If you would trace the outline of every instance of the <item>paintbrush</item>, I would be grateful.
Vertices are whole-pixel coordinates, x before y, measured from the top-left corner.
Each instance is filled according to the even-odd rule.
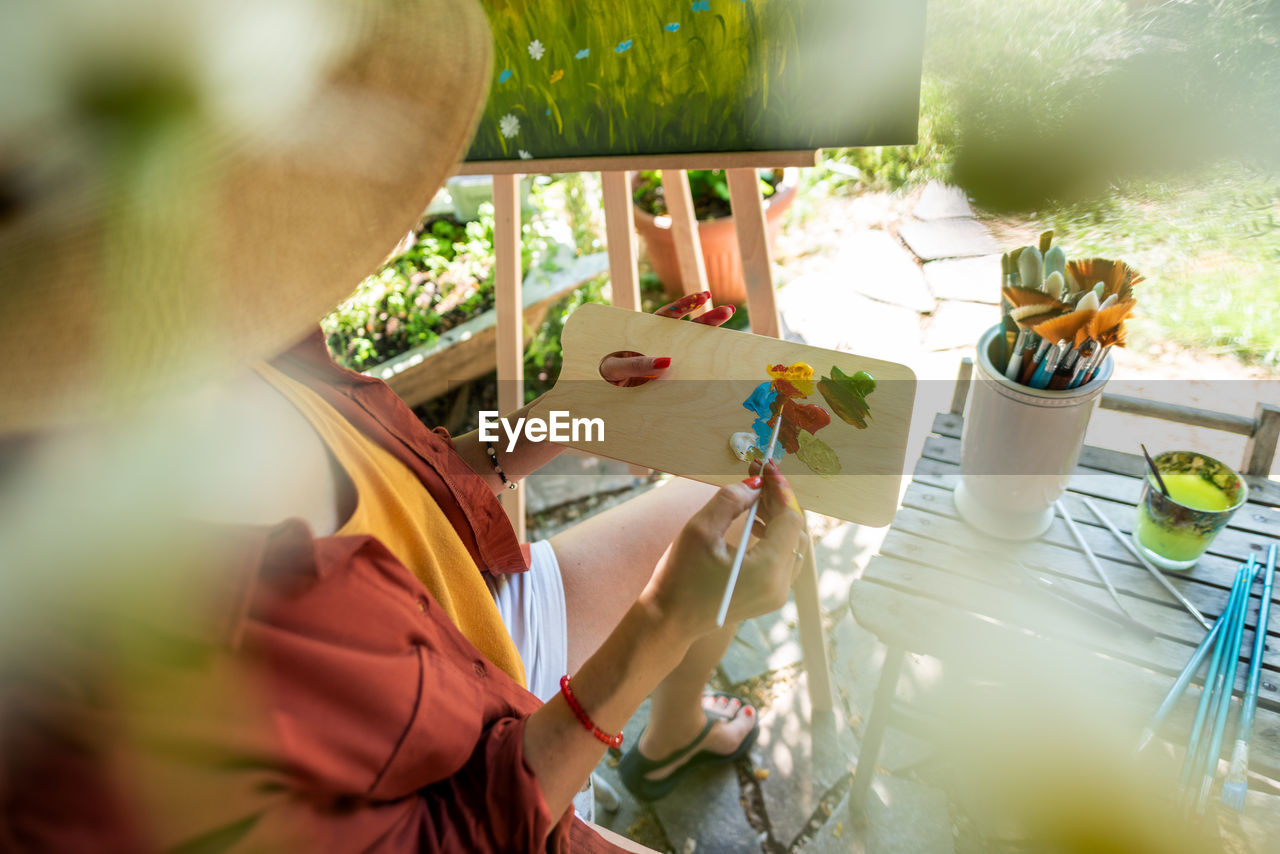
[[[1216,688],[1216,718],[1208,750],[1205,756],[1200,788],[1195,803],[1195,811],[1202,815],[1206,810],[1220,757],[1227,719],[1230,711],[1232,695],[1249,604],[1252,583],[1256,569],[1244,586],[1240,601],[1237,605],[1236,619],[1230,627],[1230,634],[1223,635],[1222,639],[1228,643],[1223,666],[1219,673]]]
[[[1227,607],[1214,623],[1212,628],[1196,649],[1166,696],[1141,733],[1134,752],[1140,752],[1148,745],[1163,722],[1186,690],[1195,673],[1214,647],[1218,638],[1226,628],[1228,617],[1234,613],[1239,594],[1239,586],[1233,585]]]
[[[1103,299],[1113,294],[1121,301],[1130,299],[1133,285],[1143,282],[1143,277],[1122,261],[1097,258],[1068,261],[1067,268],[1068,276],[1085,287],[1089,283],[1103,283],[1103,292],[1098,298]]]
[[[1127,630],[1148,641],[1156,637],[1155,631],[1137,620],[1127,617],[1111,608],[1070,591],[1066,585],[1033,571],[1019,563],[1018,565],[1031,581],[1035,582],[1044,591],[1094,617],[1106,620],[1110,625]]]
[[[1134,619],[1121,601],[1115,588],[1072,518],[1060,499],[1053,503],[1067,526],[1071,535],[1080,548],[1086,559],[1094,571],[1103,582],[1110,595],[1119,609],[1127,617]]]
[[[1257,701],[1269,614],[1277,552],[1277,546],[1273,543],[1268,550],[1260,606],[1254,633],[1253,646],[1246,691],[1237,730],[1237,735],[1228,772],[1220,797],[1224,804],[1238,811],[1244,810],[1247,791],[1247,770],[1249,762],[1249,749]]]
[[[1015,324],[1018,330],[1012,353],[1004,373],[1007,378],[1016,381],[1021,373],[1024,360],[1031,359],[1042,340],[1033,330],[1033,326],[1043,321],[1058,310],[1053,304],[1041,303],[1020,306],[1013,308],[1007,318]]]
[[[1223,615],[1224,627],[1217,639],[1197,708],[1178,784],[1179,792],[1186,792],[1194,768],[1198,764],[1203,727],[1214,695],[1212,687],[1216,685],[1218,675],[1222,667],[1227,643],[1226,638],[1233,626],[1236,612],[1241,604],[1242,592],[1248,589],[1256,572],[1256,558],[1251,555],[1248,562],[1241,567],[1233,584],[1233,594]],[[1240,587],[1241,593],[1235,591]]]
[[[1084,342],[1079,345],[1079,357],[1076,361],[1075,367],[1071,376],[1066,386],[1067,390],[1077,387],[1084,375],[1086,367],[1089,364],[1096,349],[1096,343],[1090,338],[1086,338]]]
[[[1140,443],[1140,447],[1150,471],[1154,476],[1155,480],[1164,496],[1169,498],[1170,494],[1161,474],[1144,444]]]
[[[742,533],[726,585],[726,589],[721,602],[716,621],[717,628],[723,626],[741,568],[758,509],[757,508],[764,488],[749,508]],[[772,458],[779,435],[782,422],[782,414],[780,409],[770,438],[762,458],[762,466],[768,463]]]
[[[1201,612],[1164,576],[1162,572],[1147,560],[1121,531],[1101,511],[1090,499],[1081,496],[1080,499],[1091,512],[1111,533],[1116,540],[1154,577],[1157,582],[1179,602],[1190,615],[1206,629],[1211,629],[1210,624]]]

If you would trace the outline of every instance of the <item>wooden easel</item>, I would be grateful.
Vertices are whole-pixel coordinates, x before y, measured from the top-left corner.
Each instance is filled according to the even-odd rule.
[[[686,294],[707,289],[707,281],[687,173],[687,169],[722,169],[726,170],[753,333],[775,337],[781,336],[773,285],[767,228],[756,169],[816,165],[816,150],[759,153],[672,155],[463,163],[458,174],[493,174],[493,181],[498,400],[500,411],[509,412],[524,405],[519,182],[523,174],[601,171],[613,304],[635,311],[640,308],[636,237],[630,186],[630,171],[644,169],[663,170],[664,193],[672,220],[672,234]],[[833,708],[829,666],[825,649],[813,548],[810,544],[794,589],[798,611],[798,623],[813,711],[827,713]],[[523,489],[503,492],[503,504],[521,541],[525,536],[525,505]]]

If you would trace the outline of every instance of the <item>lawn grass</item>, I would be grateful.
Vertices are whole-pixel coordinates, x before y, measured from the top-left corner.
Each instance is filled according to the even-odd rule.
[[[1280,176],[1238,165],[1224,165],[1181,179],[1120,185],[1106,201],[1043,211],[1036,221],[1055,230],[1055,240],[1076,256],[1099,255],[1122,258],[1147,277],[1139,287],[1139,321],[1135,326],[1139,344],[1166,341],[1273,367],[1280,366]]]
[[[1225,0],[1212,10],[1176,4],[1135,14],[1121,0],[931,0],[926,38],[919,141],[916,145],[836,151],[833,156],[861,171],[863,177],[851,180],[829,173],[808,183],[836,190],[905,189],[933,179],[949,180],[968,128],[994,135],[1026,115],[1050,127],[1057,111],[1067,110],[1114,66],[1141,49],[1154,34],[1183,39],[1190,47],[1187,58],[1213,56],[1243,81],[1235,96],[1247,104],[1251,98],[1273,98],[1280,62],[1258,60],[1274,42],[1275,17],[1260,0]],[[1222,162],[1162,180],[1113,179],[1106,195],[1070,204],[1046,202],[1034,209],[1001,213],[1004,221],[1022,221],[1031,235],[1049,227],[1072,257],[1100,256],[1124,259],[1147,277],[1140,287],[1139,313],[1131,327],[1137,345],[1169,342],[1273,367],[1280,366],[1280,181],[1274,166]]]

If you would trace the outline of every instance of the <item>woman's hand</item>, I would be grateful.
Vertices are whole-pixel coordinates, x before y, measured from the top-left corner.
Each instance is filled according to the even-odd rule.
[[[612,384],[627,387],[640,385],[660,376],[672,363],[669,357],[652,357],[632,351],[620,351],[605,358],[600,365],[601,375]],[[709,302],[711,296],[709,290],[683,297],[656,310],[654,314],[658,316],[679,319],[701,308]],[[727,321],[734,314],[735,308],[731,305],[720,305],[691,320],[708,326],[719,326]]]
[[[684,527],[641,595],[641,601],[681,636],[693,639],[716,628],[715,620],[727,583],[737,543],[737,534],[729,544],[724,539],[732,522],[760,495],[758,519],[765,523],[761,537],[746,553],[729,609],[728,621],[737,621],[781,608],[800,568],[807,541],[804,516],[789,485],[775,465],[769,463],[760,475],[749,476],[745,481],[724,486]]]

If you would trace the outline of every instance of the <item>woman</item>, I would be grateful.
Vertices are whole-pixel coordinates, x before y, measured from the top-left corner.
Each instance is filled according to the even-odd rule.
[[[702,697],[704,683],[733,633],[713,624],[728,572],[730,526],[759,495],[764,529],[747,556],[730,611],[731,622],[779,606],[798,567],[804,518],[776,468],[720,490],[685,482],[664,487],[525,551],[517,541],[494,494],[555,455],[554,445],[523,443],[508,453],[425,429],[382,383],[333,366],[317,332],[293,344],[397,242],[465,148],[492,64],[483,13],[471,2],[346,0],[317,6],[266,41],[224,35],[263,32],[255,4],[210,4],[243,28],[174,23],[167,5],[138,0],[56,21],[92,35],[94,73],[57,75],[73,97],[5,140],[0,256],[5,316],[21,319],[5,355],[3,540],[9,552],[0,763],[0,843],[36,850],[617,850],[573,815],[569,804],[640,701],[653,694],[652,725],[626,759],[629,783],[643,796],[660,796],[685,766],[740,756],[754,737],[754,711],[734,699]],[[605,366],[621,384],[664,371],[663,357],[638,357]],[[229,49],[238,71],[228,78],[181,66]],[[250,103],[270,81],[306,77],[314,81],[279,94],[270,111]],[[673,319],[695,309],[695,299],[662,310]],[[78,61],[73,38],[51,42]]]

